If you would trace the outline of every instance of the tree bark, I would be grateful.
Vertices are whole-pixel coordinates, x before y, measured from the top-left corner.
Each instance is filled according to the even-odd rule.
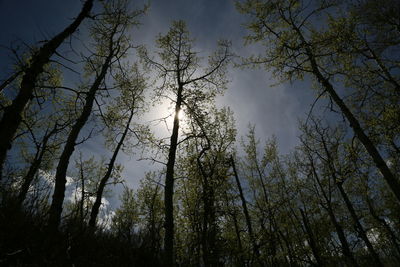
[[[100,72],[91,87],[85,99],[85,104],[81,114],[71,129],[62,153],[56,170],[54,194],[53,194],[48,223],[48,227],[50,231],[57,231],[60,222],[65,191],[66,179],[66,175],[70,159],[75,149],[77,139],[80,132],[86,123],[91,113],[96,93],[105,77],[112,60],[114,53],[111,49],[103,64]]]
[[[45,154],[48,141],[54,132],[56,128],[55,127],[52,131],[44,136],[42,142],[41,147],[39,147],[37,151],[34,159],[27,173],[23,179],[23,183],[20,189],[20,191],[18,195],[18,205],[21,206],[25,199],[28,192],[30,186],[33,180],[35,175],[39,169],[44,155]]]
[[[309,45],[305,40],[299,29],[296,29],[303,43],[306,47],[306,53],[309,59],[311,66],[313,75],[317,78],[318,82],[322,85],[339,108],[350,124],[350,126],[353,130],[357,137],[361,142],[373,160],[377,168],[378,168],[399,202],[400,202],[400,182],[395,176],[389,168],[376,147],[366,133],[365,133],[358,120],[340,97],[335,90],[333,86],[328,79],[325,78],[320,71],[317,63],[313,53]]]
[[[344,231],[342,227],[337,220],[332,208],[330,204],[328,204],[328,208],[327,209],[330,219],[334,226],[339,238],[342,248],[343,253],[348,260],[349,264],[352,266],[359,266],[354,257],[352,251],[351,253],[350,247],[346,238]]]
[[[165,225],[164,223],[165,231],[164,245],[165,259],[165,266],[170,267],[174,266],[174,253],[173,249],[174,235],[173,206],[174,180],[174,168],[175,164],[176,154],[178,143],[179,123],[179,119],[178,115],[180,110],[181,110],[183,85],[179,84],[178,86],[177,99],[175,106],[175,115],[174,117],[172,134],[170,140],[170,145],[168,157],[164,191],[165,213]]]
[[[304,211],[300,208],[300,211],[302,218],[303,223],[307,233],[308,237],[309,244],[318,266],[323,266],[325,265],[322,259],[322,257],[319,250],[318,245],[315,239],[307,217]]]
[[[203,177],[203,190],[202,194],[203,204],[203,219],[202,237],[201,239],[203,255],[203,263],[205,267],[214,266],[215,256],[214,254],[215,250],[215,233],[214,229],[215,219],[214,204],[213,195],[214,193],[212,187],[209,183],[209,176],[205,172],[202,166],[200,159],[201,155],[197,159],[197,161]]]
[[[369,240],[365,231],[359,220],[353,205],[350,200],[341,183],[337,183],[336,185],[346,205],[346,206],[349,211],[353,221],[357,229],[360,236],[366,245],[375,262],[374,266],[384,266],[381,261],[378,254],[375,250],[372,244]]]
[[[237,219],[235,211],[232,211],[231,216],[232,216],[232,220],[234,225],[235,232],[238,244],[239,251],[240,255],[238,258],[240,262],[240,263],[243,267],[245,264],[245,262],[243,258],[243,248],[240,234],[240,230],[239,228]]]
[[[112,173],[116,159],[121,148],[128,133],[131,121],[132,121],[134,114],[134,110],[132,107],[131,112],[129,118],[127,122],[123,133],[115,149],[108,165],[107,171],[106,173],[102,178],[99,184],[99,186],[96,193],[96,198],[91,210],[90,218],[89,223],[89,228],[93,230],[95,229],[96,225],[96,221],[99,211],[99,209],[101,205],[101,201],[104,189]]]
[[[79,212],[80,228],[82,231],[84,224],[84,219],[85,215],[84,211],[85,207],[84,208],[85,198],[85,182],[84,177],[83,164],[81,154],[80,157],[80,171],[81,189],[81,197],[79,205]]]
[[[0,92],[4,89],[12,82],[22,73],[24,72],[21,70],[19,71],[18,71],[14,73],[8,78],[1,83],[0,86]]]
[[[239,191],[239,195],[242,203],[242,206],[245,217],[246,224],[248,229],[249,236],[252,243],[253,252],[256,257],[256,260],[259,261],[260,252],[259,254],[259,252],[257,243],[255,239],[252,227],[251,220],[248,210],[247,206],[247,202],[244,195],[240,181],[238,175],[233,157],[232,155],[230,158],[231,165],[233,169],[234,174],[236,183]]]
[[[398,254],[394,253],[397,260],[400,262],[400,246],[398,242],[398,238],[397,238],[395,233],[387,222],[377,214],[374,207],[372,201],[373,203],[372,199],[370,199],[368,195],[365,196],[367,204],[367,205],[371,215],[374,219],[376,221],[383,227],[389,236],[390,239],[392,244],[395,248]]]
[[[342,227],[339,223],[334,213],[333,208],[331,204],[331,200],[326,194],[325,190],[324,190],[320,180],[319,177],[318,173],[316,171],[314,163],[312,158],[310,158],[310,160],[312,171],[320,189],[324,197],[326,202],[326,206],[322,204],[322,206],[328,213],[330,219],[335,229],[342,247],[342,251],[344,256],[346,257],[348,262],[350,266],[359,266],[357,262],[354,257],[353,253],[351,252],[350,247],[346,238],[346,236]],[[309,157],[311,157],[310,154]]]
[[[0,179],[1,181],[2,172],[7,152],[11,147],[13,139],[22,120],[21,115],[30,99],[33,97],[33,92],[36,85],[36,81],[38,77],[43,71],[44,66],[49,62],[50,58],[55,52],[58,47],[62,44],[65,39],[75,32],[81,23],[89,14],[92,8],[94,0],[87,0],[77,18],[66,28],[60,33],[54,37],[40,48],[38,52],[33,55],[29,65],[24,72],[18,94],[10,106],[7,106],[4,111],[3,116],[0,122]]]
[[[328,148],[327,142],[323,134],[319,133],[321,137],[321,141],[327,158],[328,169],[329,168],[332,179],[339,191],[341,196],[344,201],[347,208],[356,227],[356,230],[366,245],[368,250],[372,256],[375,262],[374,266],[384,266],[380,260],[379,256],[373,247],[366,234],[366,233],[359,220],[355,210],[349,198],[342,185],[342,182],[337,178],[336,171],[334,163],[334,159],[331,153]]]

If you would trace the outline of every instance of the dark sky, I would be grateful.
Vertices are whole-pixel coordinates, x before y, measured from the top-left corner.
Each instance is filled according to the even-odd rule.
[[[256,129],[259,139],[265,140],[274,134],[277,138],[282,152],[286,153],[297,144],[298,129],[298,118],[305,118],[313,99],[313,93],[308,82],[298,83],[294,85],[284,84],[272,87],[276,82],[266,70],[247,70],[231,68],[229,72],[230,83],[226,94],[218,99],[219,106],[226,105],[230,106],[234,112],[239,134],[238,138],[246,133],[246,128],[249,123],[256,124]],[[142,24],[139,28],[134,30],[135,42],[151,46],[159,33],[165,33],[173,20],[181,19],[185,20],[192,35],[196,40],[196,49],[205,57],[211,52],[219,38],[232,40],[234,52],[242,56],[262,52],[259,46],[243,46],[243,36],[247,33],[242,24],[246,18],[235,10],[234,0],[154,0],[147,15],[142,20]],[[18,39],[30,44],[44,39],[57,33],[64,28],[79,11],[81,6],[81,1],[77,0],[0,0],[0,45],[8,46]],[[119,159],[126,165],[125,174],[129,183],[135,187],[150,163],[142,161],[138,163],[125,155]],[[1,47],[0,52],[0,78],[5,78],[4,74],[10,70],[10,53]],[[94,152],[98,150],[94,141],[81,148]],[[146,1],[141,0],[132,2],[138,5]]]

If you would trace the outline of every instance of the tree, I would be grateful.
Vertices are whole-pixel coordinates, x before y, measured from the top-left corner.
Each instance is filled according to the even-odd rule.
[[[60,86],[61,77],[59,69],[51,64],[45,66],[45,72],[38,77],[37,84],[38,88],[35,88],[35,101],[30,102],[21,115],[22,116],[21,125],[16,134],[13,149],[13,154],[10,160],[13,164],[8,165],[9,168],[17,169],[19,174],[15,176],[11,175],[7,175],[6,181],[20,185],[17,191],[19,207],[25,199],[35,177],[40,169],[45,170],[49,170],[55,161],[56,156],[60,146],[63,142],[63,134],[72,120],[68,113],[68,108],[64,106],[71,98],[62,94],[53,94],[55,92],[46,88]],[[6,190],[12,189],[8,187]]]
[[[143,47],[141,50],[141,55],[147,66],[154,69],[158,72],[158,76],[163,82],[156,92],[161,96],[165,96],[169,99],[174,102],[173,124],[167,158],[164,196],[165,206],[165,237],[164,241],[165,259],[166,266],[174,266],[174,251],[173,247],[174,233],[173,197],[174,191],[174,169],[178,144],[180,123],[179,114],[184,107],[189,108],[189,104],[195,104],[190,101],[197,101],[197,105],[209,101],[209,98],[213,99],[216,93],[222,89],[226,82],[224,78],[225,72],[225,68],[230,58],[228,42],[219,42],[219,48],[215,54],[209,58],[209,67],[204,69],[200,74],[200,60],[197,52],[193,51],[193,41],[190,37],[185,24],[183,21],[175,21],[167,34],[158,38],[157,43],[159,62],[151,58]],[[196,106],[194,105],[190,107],[196,111]]]
[[[21,205],[25,199],[27,195],[29,188],[33,181],[35,176],[38,172],[40,167],[42,166],[42,162],[45,157],[47,153],[54,153],[58,146],[57,141],[52,144],[50,139],[55,137],[66,125],[60,125],[56,122],[53,127],[48,127],[45,132],[41,141],[36,140],[34,133],[30,130],[35,144],[36,150],[34,157],[32,160],[28,170],[26,174],[23,178],[21,187],[19,191],[18,196],[19,205]]]
[[[106,172],[100,181],[96,193],[96,198],[91,211],[89,223],[90,228],[94,229],[96,224],[96,220],[99,210],[104,189],[112,174],[119,151],[123,148],[125,140],[129,138],[132,134],[136,134],[134,129],[130,128],[135,115],[139,112],[142,104],[144,90],[146,86],[145,80],[139,72],[136,65],[128,73],[122,72],[118,78],[117,86],[122,90],[121,94],[115,101],[116,103],[107,112],[106,119],[109,126],[114,125],[118,128],[123,126],[121,136],[114,149],[113,154],[108,164],[107,170]],[[118,132],[116,133],[112,133],[112,139],[119,134]],[[121,126],[117,124],[122,124]]]
[[[398,123],[400,111],[399,107],[400,99],[400,78],[398,74],[400,58],[395,52],[400,46],[400,33],[398,29],[397,14],[399,10],[398,4],[391,0],[381,2],[366,0],[349,4],[345,14],[338,19],[332,21],[330,29],[323,34],[332,38],[332,47],[336,47],[337,54],[334,58],[336,69],[340,70],[343,81],[347,88],[352,88],[351,93],[347,98],[347,102],[357,116],[364,128],[386,159],[394,163],[399,161],[399,135],[400,131]],[[390,168],[394,174],[398,173],[396,165],[390,164]],[[339,36],[333,39],[332,36]]]
[[[354,206],[349,196],[343,186],[343,184],[352,173],[352,167],[339,162],[345,162],[345,160],[341,160],[341,151],[343,151],[341,144],[344,139],[344,133],[339,128],[332,130],[328,127],[324,127],[321,122],[314,119],[312,119],[312,126],[304,128],[305,135],[309,136],[303,139],[305,143],[306,149],[310,149],[313,154],[317,155],[326,170],[327,174],[333,185],[337,188],[354,224],[355,230],[364,242],[376,266],[383,266],[379,256],[368,237],[364,228],[361,223]],[[313,142],[308,141],[307,144],[306,138],[313,140]]]
[[[127,241],[131,245],[135,240],[133,240],[135,233],[135,227],[139,221],[139,216],[137,198],[136,198],[133,190],[127,187],[125,187],[123,192],[120,198],[121,200],[121,205],[115,212],[115,214],[112,219],[111,226],[111,230],[120,238]]]
[[[252,243],[253,251],[257,259],[258,260],[259,260],[259,256],[258,245],[254,236],[251,217],[250,217],[247,206],[247,202],[244,194],[236,167],[236,165],[233,156],[231,156],[230,161],[230,163],[232,167],[239,194],[242,204],[243,211],[245,218],[247,228],[251,243]]]
[[[85,98],[81,112],[71,129],[59,160],[56,171],[55,180],[55,187],[49,214],[48,226],[50,231],[56,231],[59,225],[62,211],[62,205],[64,198],[66,175],[70,159],[74,151],[77,144],[77,140],[81,131],[90,117],[96,97],[106,80],[107,74],[112,72],[112,67],[119,64],[121,59],[126,56],[127,52],[131,47],[129,37],[126,32],[132,24],[136,23],[135,18],[144,12],[142,10],[130,12],[126,0],[104,3],[104,12],[100,18],[94,23],[91,29],[92,36],[96,43],[96,51],[93,55],[93,58],[88,58],[88,62],[86,67],[88,74],[95,76],[92,84],[88,86]]]
[[[312,179],[315,179],[315,184],[317,188],[318,192],[321,196],[320,204],[323,209],[325,209],[328,214],[332,224],[334,227],[340,241],[343,254],[346,258],[349,265],[354,266],[358,266],[358,264],[351,249],[344,230],[337,217],[335,213],[335,200],[332,186],[331,185],[332,181],[330,179],[323,181],[323,174],[319,173],[317,163],[314,157],[314,153],[310,150],[305,141],[302,142],[306,148],[305,152],[307,159],[307,163],[309,166],[309,174]]]
[[[72,192],[65,204],[66,215],[69,219],[67,226],[73,231],[70,226],[76,226],[79,233],[82,233],[88,221],[88,217],[90,209],[93,205],[93,200],[96,190],[96,185],[102,177],[106,170],[104,158],[97,160],[94,155],[85,160],[83,154],[80,150],[79,157],[75,161],[75,170],[68,179],[67,184]],[[120,176],[120,170],[114,171],[114,176]]]
[[[272,181],[269,180],[269,172],[268,165],[272,165],[272,160],[277,156],[274,143],[269,141],[265,146],[263,152],[260,152],[259,147],[259,141],[256,139],[254,126],[249,126],[249,131],[245,139],[242,140],[242,146],[245,153],[240,163],[240,171],[246,179],[252,192],[251,198],[253,199],[255,208],[256,210],[255,215],[258,221],[260,232],[259,239],[261,240],[257,242],[255,236],[258,234],[254,233],[254,237],[251,236],[249,230],[249,237],[252,244],[254,253],[258,242],[263,243],[269,257],[262,259],[269,264],[274,265],[279,264],[279,259],[277,259],[278,246],[277,242],[279,242],[278,233],[278,226],[276,223],[276,213],[272,195],[273,189]],[[275,202],[280,202],[277,198]],[[249,228],[249,222],[246,222]],[[272,177],[270,178],[274,179],[277,177]]]
[[[179,214],[177,225],[179,230],[186,233],[185,235],[179,234],[179,254],[182,264],[189,265],[203,264],[207,266],[216,266],[220,264],[224,254],[220,223],[224,214],[223,207],[225,192],[230,186],[228,177],[229,172],[228,156],[233,153],[233,147],[236,135],[233,116],[229,108],[218,109],[215,108],[208,110],[208,115],[202,117],[200,122],[198,117],[191,118],[192,114],[189,110],[187,120],[189,131],[192,137],[186,141],[177,163],[176,174],[181,178],[177,184],[177,191]],[[187,254],[195,255],[188,259]]]
[[[137,197],[139,214],[139,222],[143,245],[146,248],[159,258],[161,258],[162,244],[163,216],[164,212],[163,201],[163,194],[160,182],[164,174],[160,172],[151,172],[146,174],[145,177],[140,181],[140,185],[136,193]]]
[[[57,49],[64,41],[76,31],[84,19],[90,15],[94,0],[87,0],[84,4],[81,11],[76,19],[60,33],[40,47],[37,52],[32,55],[28,65],[24,70],[18,94],[11,104],[4,109],[4,112],[0,122],[0,180],[7,152],[7,150],[11,148],[12,141],[17,130],[20,125],[22,119],[21,115],[27,104],[33,96],[33,94],[38,76],[43,72],[43,69]]]
[[[283,80],[301,79],[307,74],[314,78],[320,88],[319,95],[327,94],[340,110],[343,115],[348,121],[355,134],[368,152],[376,166],[380,171],[396,197],[400,202],[400,183],[397,177],[390,169],[373,141],[352,111],[339,94],[335,80],[338,75],[338,71],[330,70],[331,60],[337,53],[330,45],[332,41],[331,35],[325,36],[311,20],[324,13],[330,14],[329,19],[335,19],[335,8],[339,6],[340,1],[314,1],[308,5],[302,1],[269,1],[249,0],[237,5],[240,11],[251,16],[251,21],[246,26],[254,33],[246,37],[248,42],[261,42],[266,41],[267,47],[267,55],[248,59],[249,64],[261,65],[273,69],[275,74]],[[329,24],[329,21],[319,22]]]

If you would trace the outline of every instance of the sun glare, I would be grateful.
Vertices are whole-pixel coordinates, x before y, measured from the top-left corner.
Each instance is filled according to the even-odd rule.
[[[178,114],[178,118],[180,121],[184,119],[185,117],[185,115],[182,109],[180,110],[179,110]]]

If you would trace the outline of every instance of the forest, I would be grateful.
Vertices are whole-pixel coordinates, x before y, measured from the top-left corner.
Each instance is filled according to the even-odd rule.
[[[144,3],[128,0],[76,0],[80,8],[59,31],[34,43],[20,41],[11,45],[3,43],[0,51],[13,60],[7,71],[0,72],[0,266],[373,266],[400,266],[400,2],[396,0],[248,0],[228,1],[242,21],[240,41],[247,48],[258,47],[255,53],[242,53],[230,39],[214,40],[206,51],[197,45],[203,35],[197,35],[187,21],[171,18],[167,31],[150,32],[153,43],[143,44],[136,37],[157,1]],[[309,94],[313,97],[306,114],[297,120],[295,145],[283,153],[281,136],[264,136],[251,118],[247,118],[245,133],[240,135],[234,106],[220,104],[231,87],[232,69],[239,73],[260,71],[272,79],[271,84],[292,86],[289,92],[298,95]],[[145,165],[142,177],[129,177],[127,169],[142,169]],[[256,105],[267,114],[264,102],[252,103],[239,100],[242,106]],[[259,89],[267,92],[271,86],[262,83]],[[157,114],[155,119],[148,120],[148,113]],[[132,186],[131,179],[138,179],[136,186]],[[240,88],[250,94],[250,88]]]

